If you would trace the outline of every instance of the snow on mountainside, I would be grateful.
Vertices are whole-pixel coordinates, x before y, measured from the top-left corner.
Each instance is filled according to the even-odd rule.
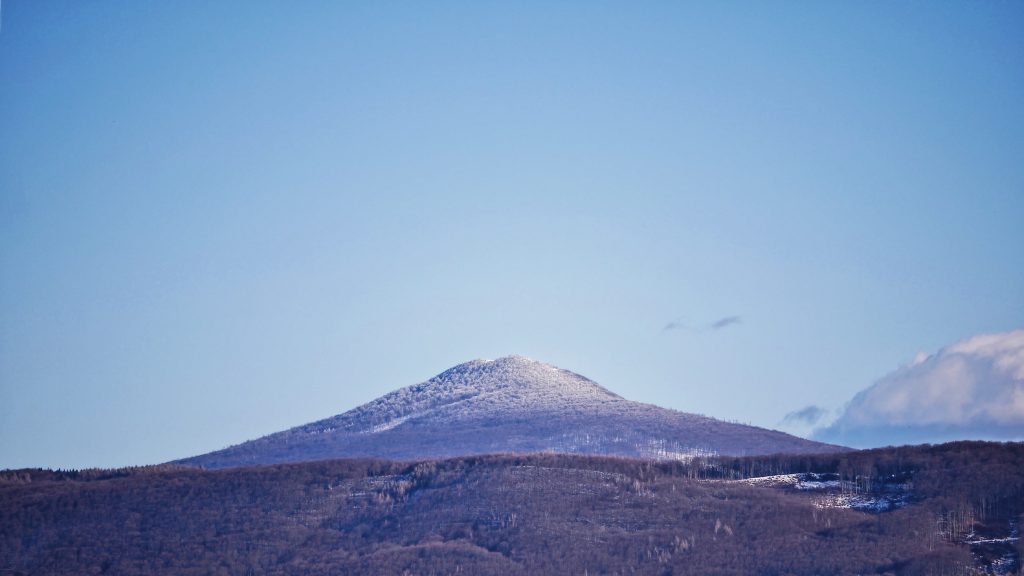
[[[475,360],[453,367],[426,382],[403,388],[341,415],[302,426],[304,432],[318,433],[340,430],[348,432],[374,433],[391,429],[411,420],[429,418],[441,423],[471,416],[504,416],[541,411],[584,410],[611,403],[627,401],[580,375],[520,356],[509,356],[495,360]]]
[[[494,360],[474,360],[451,368],[425,382],[406,387],[344,413],[212,453],[179,461],[209,467],[218,467],[343,457],[374,457],[407,459],[488,453],[553,451],[636,456],[663,459],[683,459],[712,454],[761,454],[779,452],[805,453],[831,451],[839,448],[802,439],[775,431],[740,425],[626,400],[581,375],[521,356],[510,356]]]

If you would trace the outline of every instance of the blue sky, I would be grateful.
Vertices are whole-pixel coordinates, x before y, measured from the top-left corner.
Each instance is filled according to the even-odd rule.
[[[0,467],[80,467],[154,463],[207,451],[342,411],[470,359],[520,353],[582,373],[628,398],[771,428],[804,405],[838,409],[855,394],[914,357],[976,334],[1024,327],[1024,4],[1008,2],[560,2],[73,2],[6,0],[0,26]]]

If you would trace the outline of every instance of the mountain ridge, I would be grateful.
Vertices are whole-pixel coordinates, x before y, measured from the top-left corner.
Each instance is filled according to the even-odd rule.
[[[747,455],[780,452],[813,453],[843,450],[839,447],[807,440],[776,431],[724,421],[628,400],[578,373],[515,354],[493,360],[477,359],[458,364],[421,383],[403,387],[351,410],[217,451],[176,461],[206,467],[224,467],[342,457],[375,457],[397,459],[413,459],[504,452],[555,452],[605,454],[679,460],[709,454]]]

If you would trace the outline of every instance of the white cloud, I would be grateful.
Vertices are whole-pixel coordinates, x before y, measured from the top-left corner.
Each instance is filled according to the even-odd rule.
[[[959,438],[1024,439],[1024,329],[1010,332],[980,335],[955,343],[930,356],[918,354],[911,363],[889,374],[855,396],[832,425],[815,433],[815,438],[857,446],[946,441]]]

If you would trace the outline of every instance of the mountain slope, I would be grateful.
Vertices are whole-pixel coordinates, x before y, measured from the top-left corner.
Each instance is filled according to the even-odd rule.
[[[493,360],[474,360],[452,368],[423,383],[403,388],[345,413],[211,453],[178,461],[209,468],[345,457],[371,457],[411,459],[503,452],[534,452],[547,451],[635,456],[663,459],[682,459],[703,454],[742,455],[776,453],[810,453],[837,450],[835,446],[805,440],[780,432],[726,422],[626,400],[583,376],[520,356],[511,356]]]
[[[789,457],[705,458],[687,463],[557,454],[475,456],[438,461],[401,463],[372,460],[337,460],[215,470],[168,466],[113,470],[58,471],[26,470],[0,471],[0,575],[94,574],[198,576],[216,574],[317,575],[566,575],[599,574],[676,575],[891,575],[1018,574],[1022,549],[1018,533],[1024,510],[1024,444],[965,443]],[[894,507],[864,507],[857,502],[892,497],[894,488],[905,497]]]

